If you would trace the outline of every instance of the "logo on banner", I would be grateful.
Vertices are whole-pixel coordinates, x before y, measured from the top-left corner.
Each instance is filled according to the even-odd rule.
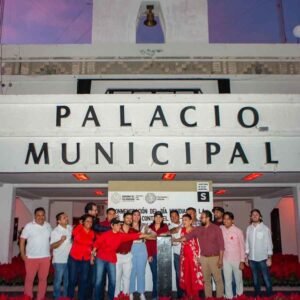
[[[122,197],[121,194],[120,194],[116,192],[114,192],[111,196],[111,201],[116,204],[119,204],[117,203],[121,202]]]
[[[145,201],[149,204],[153,204],[156,200],[156,195],[153,193],[147,193],[145,197]]]

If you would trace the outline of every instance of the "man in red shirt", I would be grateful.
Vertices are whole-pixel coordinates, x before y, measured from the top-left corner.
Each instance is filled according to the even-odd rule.
[[[120,232],[121,228],[121,222],[117,218],[111,219],[111,226],[112,230],[110,230],[98,236],[96,241],[94,251],[98,250],[97,251],[96,260],[96,272],[95,295],[95,299],[102,299],[103,291],[104,287],[103,282],[103,278],[107,272],[109,280],[108,285],[108,296],[109,300],[113,300],[114,299],[116,280],[116,273],[117,251],[121,244],[128,241],[132,241],[141,238],[146,238],[150,237],[146,234],[142,234],[139,232],[130,233],[126,233]]]
[[[97,204],[93,202],[88,202],[84,208],[85,214],[90,214],[93,218],[93,224],[92,228],[93,230],[96,234],[100,234],[107,231],[111,229],[111,227],[110,222],[113,217],[115,217],[116,211],[112,208],[108,208],[106,212],[107,217],[105,221],[101,222],[99,221]],[[88,283],[87,290],[87,300],[89,300],[93,299],[93,294],[95,282],[96,274],[95,267],[91,265],[89,276],[90,279]],[[106,276],[103,281],[103,284],[105,287],[106,283]],[[104,293],[101,298],[104,299]]]
[[[116,278],[115,297],[118,297],[121,291],[121,282],[123,283],[123,287],[122,292],[124,295],[129,296],[129,292],[130,278],[132,266],[132,259],[131,248],[134,241],[129,241],[121,244],[117,250]],[[126,212],[123,216],[123,224],[120,231],[126,234],[131,233],[138,232],[132,228],[132,212]]]
[[[103,221],[99,223],[102,227],[107,227],[108,230],[112,229],[111,228],[111,223],[112,219],[116,218],[117,217],[116,212],[116,210],[115,209],[110,207],[111,208],[107,208],[106,213],[106,219]],[[104,231],[106,230],[101,230]]]

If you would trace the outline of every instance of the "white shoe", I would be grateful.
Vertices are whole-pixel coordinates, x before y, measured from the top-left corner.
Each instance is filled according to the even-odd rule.
[[[140,300],[146,300],[146,298],[143,292],[142,294],[141,292],[140,296]]]
[[[129,296],[129,298],[130,300],[134,300],[134,295],[131,293]]]

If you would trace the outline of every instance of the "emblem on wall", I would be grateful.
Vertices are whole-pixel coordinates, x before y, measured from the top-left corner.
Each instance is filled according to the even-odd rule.
[[[111,201],[116,204],[120,202],[121,202],[122,197],[121,194],[120,194],[116,192],[114,192],[111,196]]]
[[[147,203],[152,204],[156,201],[156,195],[153,193],[148,193],[145,195],[145,199]]]

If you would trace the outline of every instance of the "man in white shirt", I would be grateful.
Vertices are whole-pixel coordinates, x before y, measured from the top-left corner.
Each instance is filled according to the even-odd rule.
[[[242,270],[244,269],[245,251],[245,246],[243,232],[239,228],[234,225],[234,215],[230,212],[225,212],[223,215],[223,223],[225,224],[220,226],[223,235],[225,248],[223,259],[223,269],[225,289],[225,299],[232,299],[234,295],[232,283],[232,275],[234,275],[235,284],[236,296],[241,296],[243,293],[243,287]]]
[[[246,234],[246,264],[250,266],[253,276],[253,280],[255,291],[255,297],[260,296],[260,280],[259,275],[262,274],[265,283],[267,296],[270,296],[272,293],[272,284],[269,269],[272,263],[273,246],[272,242],[271,233],[268,227],[263,223],[262,219],[262,215],[258,209],[253,209],[250,214],[251,224],[248,226]]]
[[[53,249],[53,259],[52,261],[55,273],[54,272],[53,292],[55,300],[61,298],[61,284],[63,280],[63,296],[67,298],[68,292],[68,265],[67,265],[69,254],[72,244],[71,242],[72,228],[68,223],[68,216],[64,212],[60,212],[60,213],[56,215],[56,220],[58,225],[55,227],[51,234],[50,245],[51,243],[51,249]]]
[[[173,256],[174,264],[176,279],[177,294],[177,298],[180,299],[183,297],[183,292],[179,285],[180,273],[180,261],[181,243],[179,242],[174,242],[172,246],[173,252]],[[171,210],[170,212],[170,216],[171,222],[169,226],[169,229],[172,235],[172,238],[176,239],[181,237],[181,225],[179,217],[179,213],[178,210]]]
[[[45,221],[45,212],[44,208],[40,207],[35,209],[34,214],[34,221],[26,224],[21,234],[20,241],[20,254],[25,263],[26,277],[25,275],[24,294],[32,298],[33,298],[33,284],[36,274],[38,274],[38,287],[37,300],[41,300],[45,298],[47,284],[47,280],[50,264],[50,240],[51,228],[50,224]],[[25,248],[25,242],[27,242],[26,249]]]

